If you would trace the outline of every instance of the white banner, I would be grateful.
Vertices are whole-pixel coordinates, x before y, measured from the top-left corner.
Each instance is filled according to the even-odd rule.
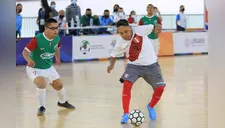
[[[119,36],[115,35],[104,35],[102,36],[83,36],[73,37],[73,60],[93,59],[96,59],[109,58],[112,50],[113,50],[114,47],[116,42],[116,38],[117,40]],[[125,55],[121,56],[122,57]]]
[[[206,32],[180,32],[176,33],[173,33],[174,50],[175,55],[176,54],[179,53],[197,53],[208,52],[208,33]]]

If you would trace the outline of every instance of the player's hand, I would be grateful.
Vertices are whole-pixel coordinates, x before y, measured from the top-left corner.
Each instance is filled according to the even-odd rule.
[[[155,34],[158,35],[162,30],[162,26],[160,24],[156,24],[154,30]]]
[[[61,60],[60,59],[56,59],[56,64],[58,64],[58,66],[61,62]]]
[[[107,69],[107,72],[110,73],[111,71],[114,67],[115,66],[109,65]]]
[[[28,62],[27,66],[30,67],[34,67],[35,66],[35,62],[31,60],[29,61]]]

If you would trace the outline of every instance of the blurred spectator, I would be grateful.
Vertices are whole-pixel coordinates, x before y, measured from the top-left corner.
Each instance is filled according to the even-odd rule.
[[[83,27],[88,26],[99,26],[100,24],[99,20],[97,15],[93,16],[92,15],[92,10],[89,8],[87,8],[85,13],[86,14],[81,17],[81,22],[82,26],[85,26]],[[91,29],[84,29],[83,32],[84,35],[90,34],[94,34],[94,31]]]
[[[109,10],[104,10],[104,12],[103,16],[99,17],[100,25],[102,26],[106,26],[113,25],[113,21],[110,17],[110,15],[109,17],[110,13]],[[107,28],[100,28],[99,31],[100,34],[105,34],[103,33],[111,34],[108,30],[107,32]]]
[[[154,12],[155,16],[158,16],[162,22],[162,19],[161,14],[157,7],[154,7],[155,14]]]
[[[117,16],[117,14],[119,10],[119,5],[117,4],[116,3],[113,7],[113,20],[116,14]]]
[[[16,41],[21,40],[21,35],[22,21],[22,17],[20,13],[22,12],[22,3],[21,5],[20,3],[16,5]]]
[[[186,21],[187,23],[186,18],[185,12],[184,14],[185,9],[183,5],[180,6],[180,11],[178,15],[177,13],[176,20],[177,29],[176,27],[177,31],[185,31],[186,29],[186,23],[187,25]]]
[[[71,4],[66,8],[66,19],[69,27],[76,27],[78,22],[80,21],[81,17],[81,10],[79,6],[77,4],[77,0],[71,0]],[[72,31],[70,28],[69,33],[71,35],[77,35],[77,31],[76,31],[72,29]]]
[[[38,24],[39,28],[39,33],[40,33],[44,32],[45,28],[45,21],[51,17],[52,17],[52,10],[49,6],[47,0],[41,0],[41,5],[43,7],[39,9],[38,14],[37,20],[36,23]]]
[[[128,21],[130,24],[136,24],[137,23],[137,19],[136,12],[135,11],[131,11],[129,16]]]
[[[54,17],[58,16],[58,12],[56,10],[56,2],[54,1],[52,1],[50,5],[51,5],[52,13],[53,17]]]
[[[116,14],[114,18],[114,23],[116,23],[121,19],[127,19],[125,15],[124,11],[122,7],[120,7],[118,12]]]
[[[62,28],[64,28],[68,27],[66,25],[65,13],[64,10],[60,10],[58,14],[59,14],[56,18],[57,21],[59,25],[59,35],[61,36],[65,36],[66,32],[66,30],[64,29],[62,31]]]

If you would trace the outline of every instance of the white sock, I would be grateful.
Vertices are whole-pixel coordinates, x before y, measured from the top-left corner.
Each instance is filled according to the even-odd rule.
[[[39,104],[39,107],[43,106],[46,107],[46,89],[41,89],[37,88],[37,96]]]
[[[61,90],[56,90],[57,95],[59,99],[60,104],[61,103],[65,103],[66,101],[66,93],[63,87]]]

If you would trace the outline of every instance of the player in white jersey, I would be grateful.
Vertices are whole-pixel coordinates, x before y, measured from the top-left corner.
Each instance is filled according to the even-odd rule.
[[[153,46],[151,42],[148,38],[148,34],[152,32],[159,33],[162,29],[160,24],[150,25],[145,25],[132,28],[129,24],[127,20],[123,19],[117,22],[117,28],[119,33],[121,37],[119,41],[116,44],[114,49],[111,54],[110,63],[107,70],[108,74],[113,68],[117,57],[126,52],[128,52],[128,63],[126,69],[124,73],[120,79],[120,81],[123,85],[122,104],[124,112],[121,121],[122,124],[128,122],[129,116],[129,108],[131,96],[131,89],[136,80],[141,77],[148,83],[151,85],[154,90],[151,101],[147,104],[147,108],[149,113],[149,117],[152,121],[156,119],[156,112],[154,107],[160,99],[163,93],[164,89],[166,85],[163,79],[161,72],[160,66],[157,61],[157,57],[154,51]]]

